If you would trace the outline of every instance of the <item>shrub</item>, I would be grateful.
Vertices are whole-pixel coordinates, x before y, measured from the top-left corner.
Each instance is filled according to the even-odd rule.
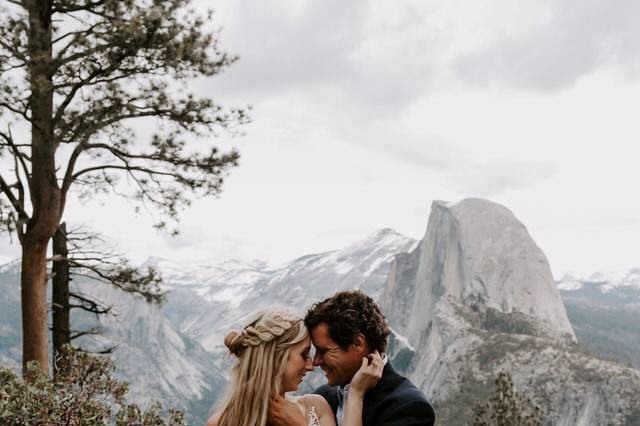
[[[58,374],[52,379],[40,371],[35,364],[30,364],[24,377],[17,376],[12,370],[0,369],[0,424],[5,425],[23,426],[40,425],[56,426],[60,425],[79,426],[115,425],[120,426],[185,426],[183,414],[171,409],[165,415],[159,404],[153,404],[146,409],[126,402],[127,384],[119,381],[113,377],[114,368],[110,359],[103,356],[97,356],[65,347],[57,360]]]

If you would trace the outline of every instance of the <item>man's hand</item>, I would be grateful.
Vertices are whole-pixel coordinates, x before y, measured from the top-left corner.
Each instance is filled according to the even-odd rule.
[[[307,421],[304,415],[296,404],[286,400],[284,397],[278,395],[272,399],[269,406],[268,421],[268,425],[279,426],[307,426]]]

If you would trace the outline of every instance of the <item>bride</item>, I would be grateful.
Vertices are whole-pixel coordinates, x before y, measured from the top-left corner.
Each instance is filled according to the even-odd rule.
[[[257,313],[241,331],[232,331],[225,336],[224,344],[237,359],[232,371],[229,385],[225,396],[218,405],[216,411],[205,426],[265,426],[269,424],[269,407],[292,403],[299,411],[299,418],[304,420],[306,426],[335,426],[335,418],[332,410],[324,398],[319,395],[309,394],[297,397],[285,397],[285,393],[297,390],[306,373],[313,370],[312,360],[310,356],[311,340],[302,319],[286,311],[273,309]],[[382,374],[383,362],[376,352],[371,359],[363,358],[363,363],[351,382],[348,397],[345,402],[344,417],[341,426],[362,426],[362,408],[364,395],[366,391],[376,385]]]

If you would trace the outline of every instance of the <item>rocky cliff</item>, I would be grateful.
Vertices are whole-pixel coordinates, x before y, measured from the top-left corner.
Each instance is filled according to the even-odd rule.
[[[545,256],[529,235],[524,225],[505,207],[485,200],[467,199],[455,204],[434,201],[425,237],[412,253],[396,255],[380,302],[395,333],[390,353],[393,360],[437,404],[442,424],[462,425],[469,421],[471,402],[489,395],[492,381],[500,370],[511,370],[517,387],[534,397],[545,408],[547,424],[576,425],[626,424],[635,407],[633,394],[640,390],[640,372],[588,354],[579,347]]]

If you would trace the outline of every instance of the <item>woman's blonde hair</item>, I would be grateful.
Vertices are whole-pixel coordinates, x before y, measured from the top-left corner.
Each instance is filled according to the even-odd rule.
[[[225,338],[224,343],[229,350],[237,359],[231,371],[231,376],[225,397],[218,408],[222,411],[217,426],[266,426],[270,399],[280,393],[282,380],[291,347],[305,339],[308,333],[301,318],[284,310],[270,309],[256,314],[242,330],[229,332]]]

